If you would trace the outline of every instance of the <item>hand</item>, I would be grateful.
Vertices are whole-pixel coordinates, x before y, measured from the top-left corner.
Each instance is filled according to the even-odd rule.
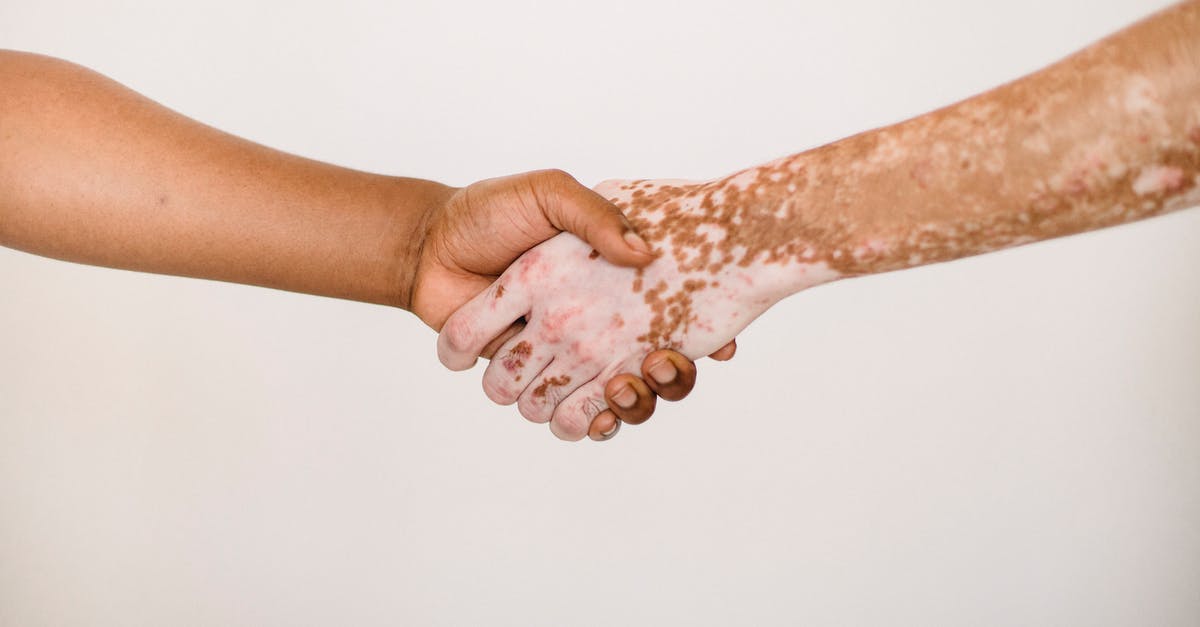
[[[422,238],[411,290],[410,309],[435,330],[440,329],[451,312],[488,287],[523,252],[565,230],[578,236],[613,264],[639,268],[654,258],[617,208],[561,171],[547,170],[481,181],[464,188],[447,191],[433,203],[417,236]],[[596,421],[595,439],[607,439],[615,433],[621,420],[635,424],[646,421],[656,408],[655,394],[672,401],[683,398],[693,389],[696,372],[694,362],[672,351],[662,351],[648,356],[643,372],[674,370],[676,375],[661,382],[647,376],[647,381],[631,375],[618,376],[609,386],[619,397],[610,404],[617,410]],[[490,358],[496,348],[521,330],[522,322],[514,319],[487,338],[475,338],[482,343],[476,354]],[[718,360],[732,357],[734,347],[732,343],[714,355]],[[635,392],[631,402],[625,385]]]
[[[586,242],[613,264],[626,267],[641,267],[653,260],[653,254],[635,233],[623,214],[601,196],[579,184],[573,177],[559,170],[543,170],[480,181],[463,188],[451,189],[433,204],[417,234],[422,243],[415,268],[410,310],[437,331],[450,314],[469,299],[486,288],[525,251],[566,230]]]
[[[648,419],[655,409],[656,395],[670,401],[676,401],[686,397],[694,386],[696,375],[695,363],[673,350],[661,350],[650,353],[643,362],[641,370],[645,380],[631,374],[620,374],[612,378],[605,386],[605,397],[608,408],[602,411],[592,420],[587,436],[594,441],[602,441],[610,439],[617,433],[622,422],[638,425]],[[718,361],[726,361],[732,359],[736,352],[736,339],[731,341],[708,357]]]
[[[534,422],[550,422],[551,430],[562,439],[577,440],[594,431],[590,423],[609,407],[618,413],[614,384],[604,385],[617,374],[641,371],[653,380],[654,368],[647,354],[660,349],[675,349],[686,357],[698,357],[722,348],[755,317],[789,292],[796,268],[772,264],[735,237],[725,237],[720,231],[734,232],[719,202],[734,193],[737,181],[724,180],[712,183],[646,182],[606,182],[596,189],[627,210],[638,231],[649,233],[660,259],[642,269],[624,268],[605,263],[586,244],[574,238],[557,237],[526,253],[495,283],[448,319],[439,338],[439,356],[449,369],[469,368],[489,338],[509,327],[513,319],[527,318],[527,326],[504,343],[485,373],[483,384],[488,397],[501,404],[517,403],[520,413]]]

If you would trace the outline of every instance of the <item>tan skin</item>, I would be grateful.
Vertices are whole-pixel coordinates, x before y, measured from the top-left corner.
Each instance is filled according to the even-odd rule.
[[[778,287],[787,294],[816,284],[805,277],[816,267],[832,270],[838,279],[905,269],[1131,222],[1200,205],[1200,0],[1192,0],[1174,5],[1040,71],[951,106],[710,182],[656,184],[652,181],[626,181],[611,189],[611,196],[652,246],[683,252],[695,280],[710,278],[730,265],[782,268],[795,279]],[[672,297],[678,304],[673,314],[656,317],[645,331],[653,346],[669,345],[683,324],[694,317],[688,283],[680,281],[656,298],[661,314]],[[599,416],[591,425],[607,426],[612,417]],[[632,292],[640,291],[640,276],[630,279]],[[705,233],[721,233],[712,241]]]
[[[0,245],[68,261],[143,271],[242,283],[409,309],[436,331],[451,312],[487,285],[524,251],[564,230],[583,238],[612,263],[640,268],[654,258],[645,248],[617,208],[561,171],[547,170],[482,181],[460,189],[425,180],[369,174],[291,155],[223,133],[172,111],[86,68],[40,55],[0,50]],[[664,362],[673,365],[678,374],[663,383],[626,376],[613,380],[613,395],[630,385],[637,396],[631,407],[612,415],[632,424],[646,421],[655,409],[656,395],[673,401],[685,397],[694,386],[695,364],[675,352],[659,351],[646,359],[646,371]],[[620,425],[612,419],[593,439],[609,439]],[[719,359],[732,357],[732,344],[713,356]]]
[[[524,251],[563,228],[580,235],[613,263],[641,267],[649,259],[620,243],[623,226],[617,213],[560,172],[543,172],[484,182],[458,190],[425,181],[380,177],[304,160],[238,140],[178,116],[86,70],[41,57],[0,52],[0,174],[0,242],[42,254],[96,264],[219,279],[408,307],[434,328]],[[654,229],[636,219],[640,211],[657,207],[670,214],[675,195],[709,194],[707,219],[740,214],[744,224],[763,227],[744,244],[782,262],[811,250],[844,277],[896,270],[1127,222],[1198,204],[1200,189],[1200,1],[1177,5],[1040,72],[957,105],[751,170],[751,184],[718,181],[698,189],[670,187],[626,206],[653,244],[682,223],[668,220]],[[643,361],[642,380],[627,374],[614,378],[605,389],[610,408],[591,423],[590,438],[612,437],[621,421],[639,423],[653,411],[656,396],[680,399],[694,384],[695,368],[679,354],[657,350]],[[475,250],[499,229],[505,244],[497,250]],[[797,218],[781,225],[771,217],[782,204]],[[525,221],[496,220],[514,206]],[[735,349],[732,343],[713,356],[728,359]]]

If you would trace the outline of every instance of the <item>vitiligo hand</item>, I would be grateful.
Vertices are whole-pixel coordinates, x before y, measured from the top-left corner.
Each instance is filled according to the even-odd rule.
[[[495,283],[449,318],[439,338],[439,356],[447,367],[458,370],[470,368],[485,345],[522,316],[528,321],[524,329],[500,348],[484,373],[483,386],[488,397],[500,404],[517,403],[521,414],[535,422],[550,422],[551,430],[561,439],[576,440],[584,437],[593,418],[605,408],[604,385],[619,373],[637,373],[644,358],[655,349],[671,348],[693,359],[715,352],[778,299],[797,289],[797,277],[811,285],[834,277],[820,265],[768,259],[775,251],[756,248],[757,234],[742,240],[735,233],[752,233],[749,222],[760,223],[760,216],[746,216],[748,203],[737,203],[740,212],[727,212],[721,200],[753,187],[750,181],[733,178],[711,183],[664,181],[605,182],[596,190],[622,208],[660,257],[642,270],[616,267],[606,262],[589,246],[571,235],[559,235],[523,255]]]

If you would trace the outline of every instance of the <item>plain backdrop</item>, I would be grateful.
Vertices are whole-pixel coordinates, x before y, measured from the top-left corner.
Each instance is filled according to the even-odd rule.
[[[952,263],[821,287],[783,302],[744,332],[732,363],[702,362],[696,393],[608,443],[565,443],[484,398],[476,371],[449,374],[435,360],[434,333],[404,311],[246,287],[83,267],[0,249],[0,626],[364,625],[1196,625],[1200,620],[1200,209],[1145,222]],[[60,56],[96,69],[189,116],[271,146],[352,167],[459,183],[528,169],[561,166],[589,184],[610,177],[712,177],[930,110],[1031,72],[1167,4],[1150,0],[1036,0],[637,2],[323,2],[6,0],[0,4],[0,45]]]

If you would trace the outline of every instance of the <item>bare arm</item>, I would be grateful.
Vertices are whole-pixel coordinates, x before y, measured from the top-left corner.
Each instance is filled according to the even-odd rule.
[[[709,182],[611,181],[596,189],[626,211],[641,234],[654,246],[661,259],[641,270],[612,268],[564,237],[551,240],[522,257],[497,283],[504,295],[483,293],[448,320],[438,345],[444,364],[455,369],[469,366],[484,337],[522,315],[530,321],[525,331],[500,349],[521,359],[493,361],[484,376],[484,388],[496,402],[513,403],[531,420],[548,420],[560,438],[579,439],[604,408],[600,383],[621,372],[632,372],[646,351],[670,347],[693,357],[714,350],[782,297],[828,281],[934,263],[1137,220],[1200,203],[1200,1],[1188,1],[1153,16],[1049,68],[948,108]]]
[[[436,330],[451,312],[488,285],[522,252],[564,230],[577,234],[615,263],[631,267],[647,264],[653,256],[630,241],[628,223],[615,207],[561,171],[541,171],[482,181],[460,189],[429,181],[365,173],[291,155],[220,132],[172,111],[95,72],[61,60],[28,53],[0,50],[0,245],[82,263],[251,284],[407,308]],[[695,366],[677,353],[657,354],[677,365],[680,375],[668,384],[636,381],[636,398],[623,416],[631,422],[643,421],[654,411],[655,393],[674,400],[688,394],[694,381]]]
[[[712,228],[726,236],[703,256],[710,263],[794,264],[803,269],[822,264],[837,278],[888,271],[943,261],[1138,220],[1200,203],[1200,1],[1184,2],[1112,36],[1044,70],[955,105],[889,127],[878,129],[698,186],[635,182],[608,195],[627,206],[637,225],[652,242],[681,241],[686,231]],[[795,291],[813,284],[806,272],[786,288]],[[640,219],[658,210],[670,219]]]
[[[231,136],[184,117],[94,72],[59,60],[26,53],[0,51],[0,244],[43,255],[91,264],[244,283],[392,305],[404,305],[411,282],[404,269],[415,262],[416,220],[453,191],[432,182],[367,174],[290,155]]]
[[[756,197],[789,210],[787,217],[760,231],[779,237],[758,244],[773,251],[788,247],[784,240],[824,242],[821,258],[842,277],[880,272],[937,262],[1138,220],[1200,203],[1200,2],[1189,1],[1163,11],[1044,70],[961,103],[897,125],[865,133],[752,171],[754,182],[734,194],[746,209],[760,205]],[[786,174],[772,182],[774,173]]]

